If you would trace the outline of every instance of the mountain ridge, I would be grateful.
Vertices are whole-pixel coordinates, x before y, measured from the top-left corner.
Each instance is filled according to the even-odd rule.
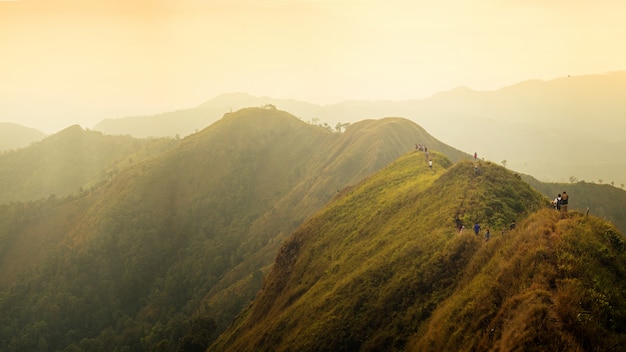
[[[623,325],[607,323],[611,319],[623,321],[626,305],[621,277],[625,272],[624,236],[603,220],[573,212],[565,219],[548,207],[547,200],[517,176],[493,164],[482,165],[477,176],[471,163],[463,161],[453,166],[436,163],[434,174],[427,166],[422,156],[415,152],[406,155],[334,200],[314,217],[302,224],[282,246],[259,294],[253,303],[213,345],[209,351],[256,350],[260,351],[379,350],[431,351],[450,350],[468,351],[495,348],[511,350],[524,346],[531,350],[594,350],[599,345],[612,350],[626,344]],[[480,236],[475,236],[469,227],[460,233],[454,229],[453,214],[459,215],[469,225],[478,220],[484,226]],[[577,297],[581,300],[585,314],[594,315],[588,327],[575,322],[581,308],[573,304]],[[583,260],[575,259],[576,245],[587,247],[602,246],[601,254],[591,250]],[[599,291],[605,294],[613,309],[607,309],[593,298]],[[602,273],[602,279],[596,279],[586,266],[586,259]],[[492,235],[489,241],[482,240],[486,225],[491,227]],[[512,217],[520,223],[512,230],[507,226]],[[603,282],[589,285],[595,279]]]

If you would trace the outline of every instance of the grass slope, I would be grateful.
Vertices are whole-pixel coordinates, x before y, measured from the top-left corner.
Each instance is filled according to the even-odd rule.
[[[622,351],[626,345],[626,286],[623,279],[626,272],[626,259],[623,235],[618,232],[615,227],[603,220],[575,213],[564,219],[556,211],[545,209],[533,214],[507,236],[498,237],[475,253],[469,261],[457,290],[438,307],[430,320],[412,336],[406,350],[424,351],[451,350],[462,351],[485,350],[510,351],[514,350],[535,351]]]
[[[483,164],[477,176],[470,161],[453,165],[436,153],[434,171],[428,168],[423,154],[414,151],[355,187],[347,189],[317,215],[299,227],[280,249],[274,265],[253,305],[241,315],[210,349],[216,351],[272,351],[489,350],[512,350],[524,345],[524,350],[569,349],[592,350],[596,343],[609,349],[624,346],[624,288],[623,279],[625,259],[622,235],[612,226],[596,218],[584,218],[577,214],[563,220],[548,207],[548,201],[517,176],[496,165]],[[486,242],[468,230],[460,234],[454,229],[455,214],[469,223],[476,221],[491,227],[492,239]],[[520,225],[514,230],[503,233],[511,219],[517,219]],[[604,343],[597,340],[598,333],[608,338]],[[550,325],[548,332],[541,330],[542,324]]]

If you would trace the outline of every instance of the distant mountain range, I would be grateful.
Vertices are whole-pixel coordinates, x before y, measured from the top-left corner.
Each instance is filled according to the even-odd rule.
[[[46,137],[44,133],[35,129],[22,126],[18,124],[0,122],[0,152],[11,149],[15,149],[25,147],[32,143],[40,140]]]
[[[499,163],[504,162],[513,170],[533,176],[545,182],[568,182],[572,179],[590,183],[609,184],[622,188],[626,181],[626,161],[622,158],[626,145],[622,132],[626,127],[626,102],[622,93],[626,88],[626,70],[604,74],[567,77],[547,81],[530,80],[492,91],[476,91],[463,87],[436,94],[426,99],[398,101],[348,101],[327,105],[319,105],[295,100],[253,96],[243,93],[231,93],[218,96],[196,107],[149,116],[136,116],[114,119],[104,119],[93,128],[107,134],[141,137],[183,137],[207,127],[227,113],[243,108],[270,105],[293,114],[301,119],[334,129],[340,124],[387,117],[403,117],[412,120],[446,143],[471,154],[477,152],[481,158]],[[11,138],[4,138],[0,150],[22,147],[42,138],[41,131],[15,141],[20,134],[6,130],[7,126],[0,125],[0,132]]]
[[[246,107],[257,107],[269,104],[291,113],[305,121],[314,121],[335,128],[338,123],[349,123],[371,118],[402,117],[412,120],[446,143],[471,154],[478,151],[479,157],[499,163],[505,159],[510,168],[546,181],[567,182],[571,177],[588,182],[626,184],[626,163],[622,156],[626,149],[626,140],[621,133],[626,127],[626,99],[622,98],[626,87],[626,72],[614,72],[606,74],[560,78],[548,81],[531,80],[492,91],[474,91],[463,87],[440,93],[426,99],[399,101],[349,101],[322,106],[294,100],[256,97],[241,93],[221,95],[194,108],[158,115],[104,120],[94,128],[106,133],[133,135],[137,137],[187,135],[203,128],[218,120],[224,113]]]

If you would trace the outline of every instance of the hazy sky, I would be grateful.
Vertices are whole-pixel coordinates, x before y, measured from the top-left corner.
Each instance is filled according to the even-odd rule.
[[[195,106],[221,93],[244,92],[259,96],[297,99],[324,104],[350,99],[383,99],[400,100],[426,97],[436,92],[464,85],[477,90],[494,89],[528,79],[550,79],[563,76],[599,73],[626,69],[626,1],[615,0],[317,0],[0,0],[0,121],[11,121],[52,133],[77,122],[89,128],[104,118],[157,113]]]

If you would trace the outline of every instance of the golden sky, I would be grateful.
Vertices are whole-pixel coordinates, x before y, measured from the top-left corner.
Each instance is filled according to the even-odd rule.
[[[599,73],[626,69],[626,2],[619,0],[438,0],[111,0],[0,0],[0,121],[11,121],[52,133],[77,122],[89,128],[102,119],[139,114],[151,114],[193,107],[222,93],[241,92],[278,98],[291,98],[324,104],[350,99],[386,99],[399,100],[421,98],[462,85],[478,90],[495,89],[528,79],[550,79],[563,76]]]

